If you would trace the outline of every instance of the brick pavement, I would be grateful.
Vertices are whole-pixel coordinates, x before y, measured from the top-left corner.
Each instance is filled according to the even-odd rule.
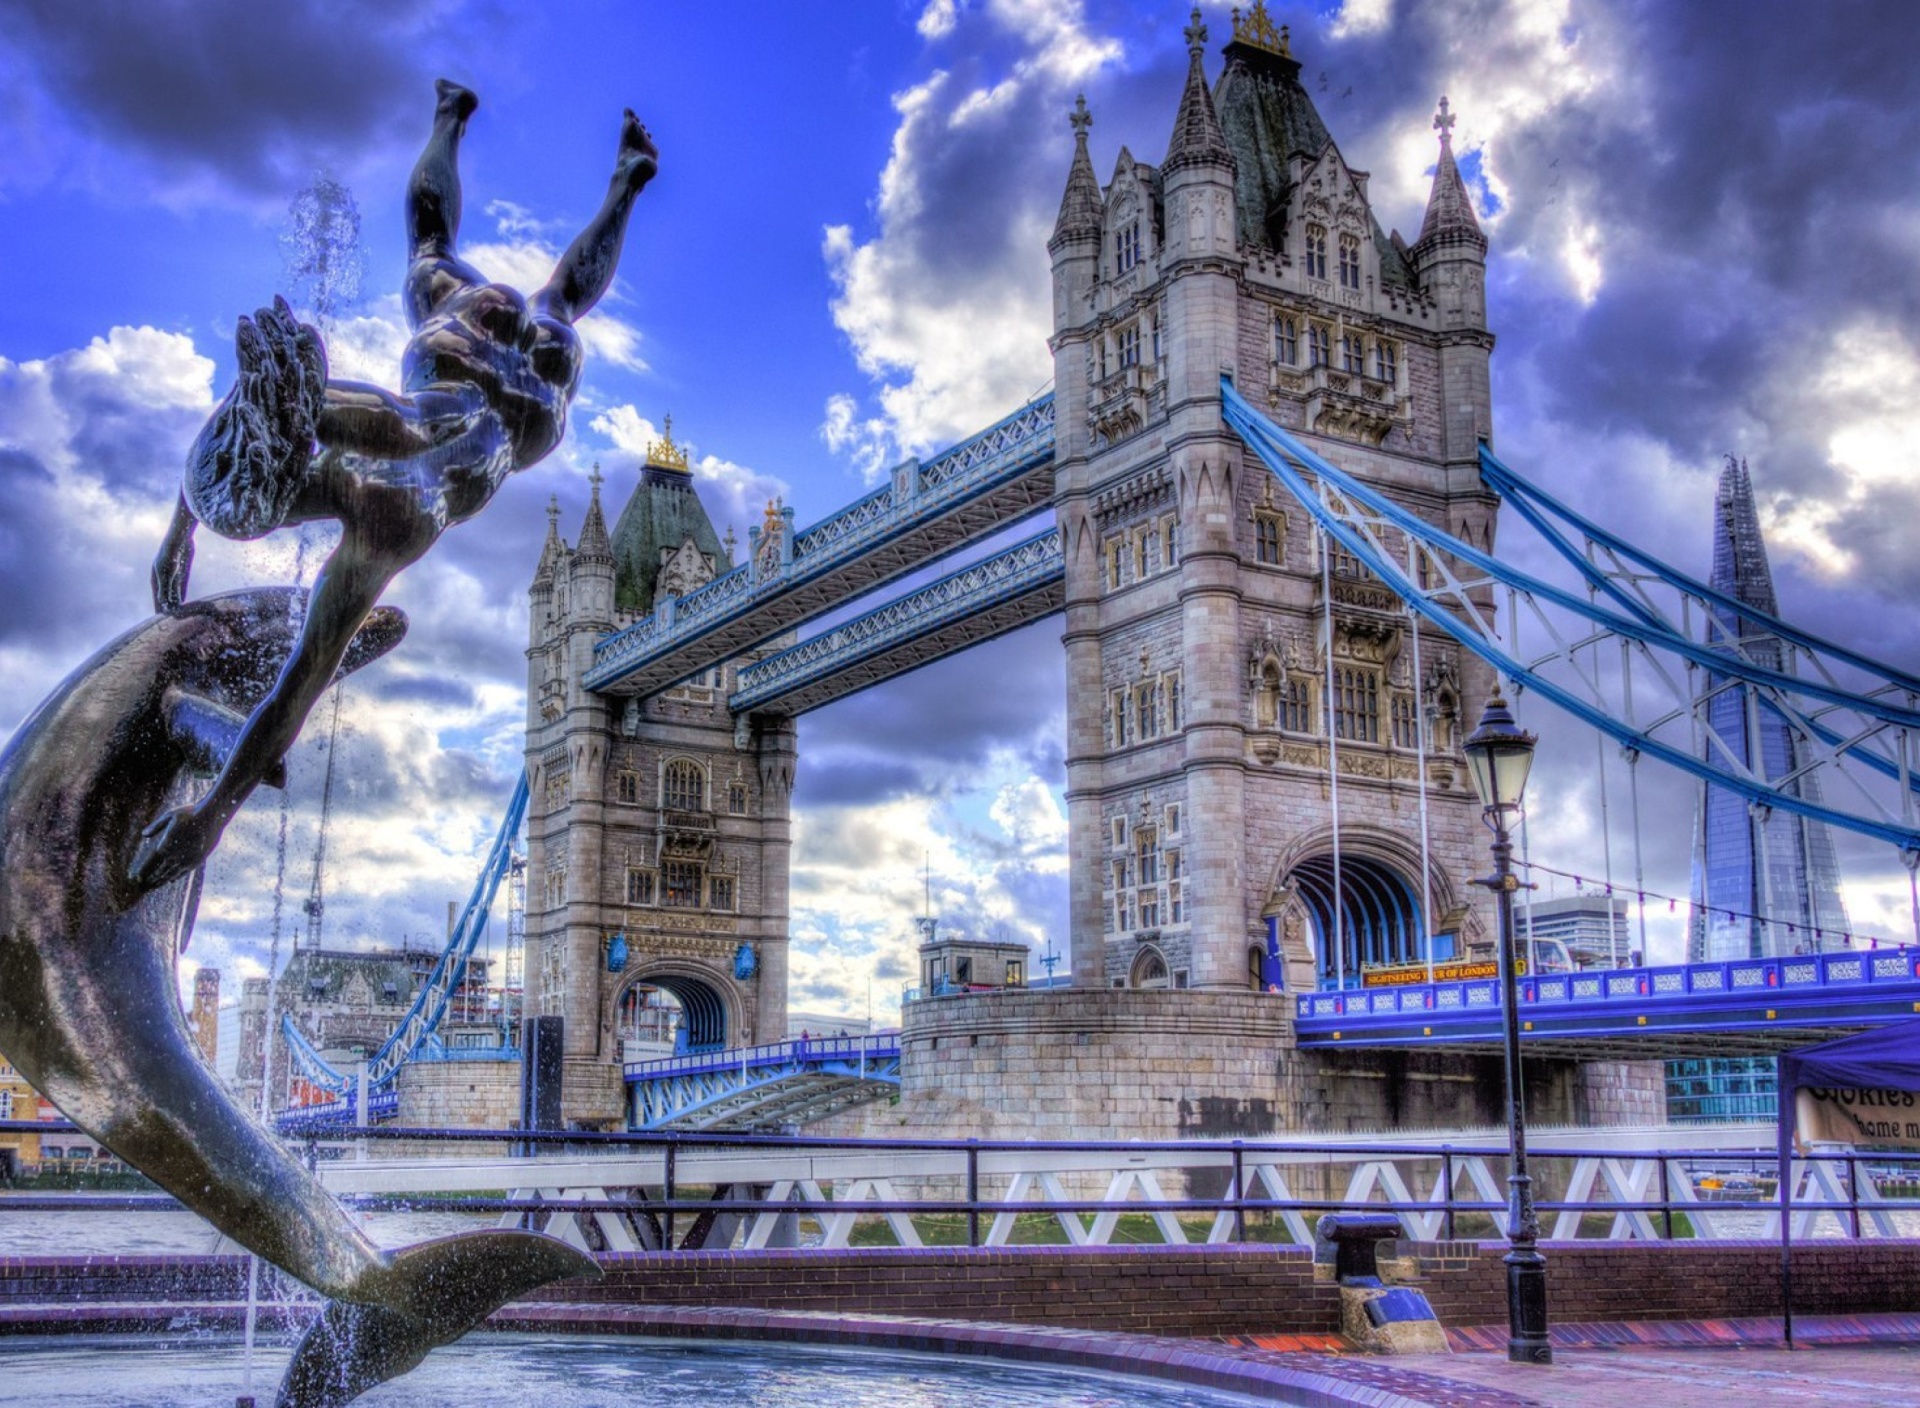
[[[1786,1405],[1837,1402],[1852,1408],[1915,1408],[1920,1405],[1920,1344],[1815,1347],[1791,1352],[1780,1346],[1655,1350],[1646,1348],[1557,1350],[1553,1366],[1512,1365],[1502,1353],[1479,1352],[1398,1358],[1394,1363],[1416,1372],[1552,1408],[1663,1408],[1667,1405],[1738,1405],[1742,1408],[1782,1408]]]

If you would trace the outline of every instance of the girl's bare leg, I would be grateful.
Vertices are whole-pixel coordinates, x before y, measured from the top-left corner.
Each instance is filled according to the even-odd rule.
[[[615,169],[603,204],[558,262],[551,280],[533,299],[534,308],[569,324],[585,314],[604,295],[612,280],[623,243],[626,226],[635,197],[657,172],[657,151],[647,131],[631,110],[626,110]]]
[[[446,291],[446,280],[416,277],[416,271],[453,258],[462,214],[462,189],[458,166],[458,149],[468,119],[479,103],[472,91],[443,79],[436,82],[437,101],[430,136],[409,178],[405,206],[411,270],[405,287],[407,316],[413,326],[418,326]]]

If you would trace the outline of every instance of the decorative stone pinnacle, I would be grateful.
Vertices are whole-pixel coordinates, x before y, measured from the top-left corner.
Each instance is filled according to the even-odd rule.
[[[556,495],[550,495],[549,502],[546,510],[551,529],[557,532],[557,525],[560,514],[560,509]]]
[[[1183,32],[1191,55],[1197,56],[1202,53],[1208,38],[1208,30],[1203,20],[1201,10],[1196,7],[1191,13],[1191,23]]]
[[[1075,133],[1076,140],[1084,142],[1093,120],[1083,93],[1077,96],[1075,106],[1069,116],[1070,123]]]
[[[592,462],[591,472],[588,476],[592,494],[597,500],[599,496],[600,488],[604,480],[598,460]]]
[[[1450,146],[1451,130],[1458,119],[1451,113],[1448,99],[1444,94],[1439,100],[1437,114],[1433,120],[1432,126],[1440,133],[1440,140],[1443,146]]]

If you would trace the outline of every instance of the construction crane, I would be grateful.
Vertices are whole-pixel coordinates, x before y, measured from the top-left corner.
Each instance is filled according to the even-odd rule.
[[[301,907],[307,919],[306,945],[310,950],[319,948],[325,907],[324,894],[324,873],[326,846],[335,777],[344,686],[336,683],[333,692],[331,716],[326,748],[327,754],[309,894]]]

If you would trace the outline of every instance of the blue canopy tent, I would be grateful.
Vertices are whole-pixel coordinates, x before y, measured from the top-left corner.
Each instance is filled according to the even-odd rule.
[[[1791,1248],[1792,1158],[1796,1137],[1909,1149],[1920,1148],[1920,1019],[1884,1026],[1778,1056],[1778,1144],[1784,1338],[1792,1346]]]

